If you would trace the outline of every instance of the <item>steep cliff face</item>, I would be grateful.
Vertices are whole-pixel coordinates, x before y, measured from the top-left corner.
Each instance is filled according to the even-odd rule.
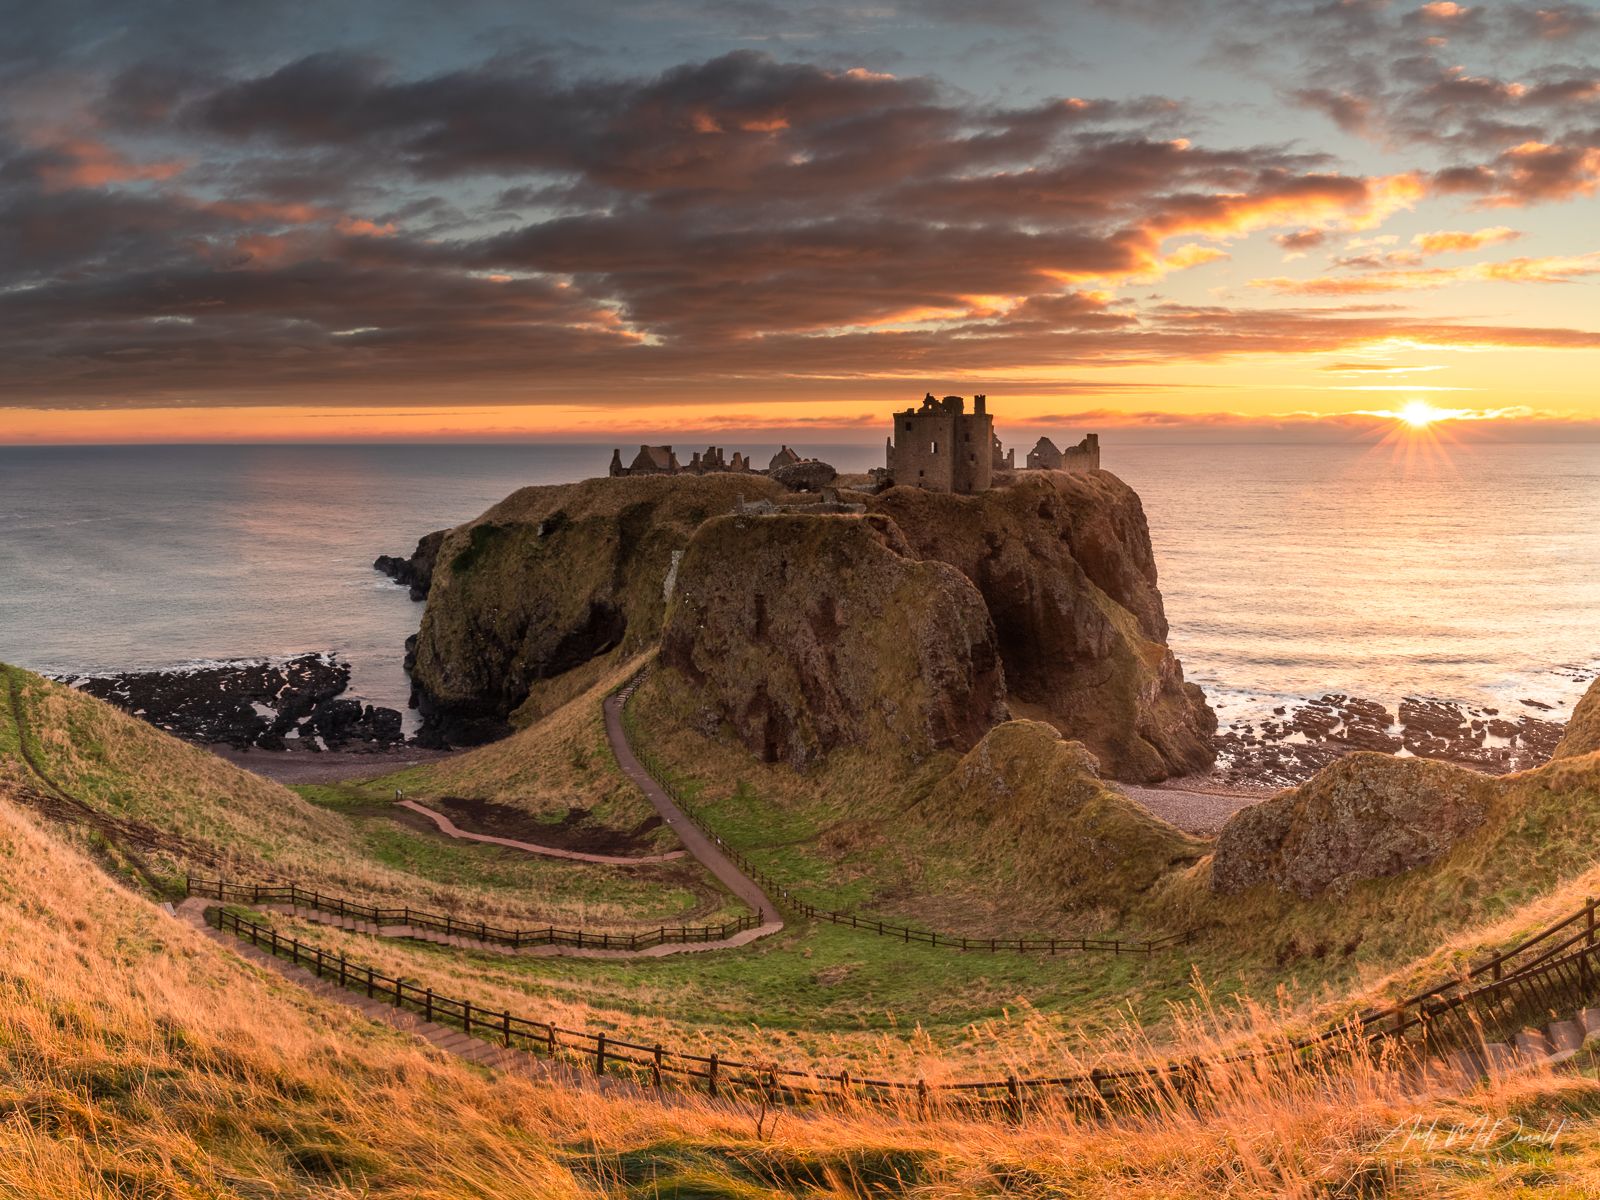
[[[1066,907],[1128,908],[1170,870],[1199,860],[1207,845],[1149,813],[1141,804],[1101,783],[1095,758],[1078,742],[1065,741],[1053,726],[1039,721],[1012,720],[994,727],[933,790],[920,808],[945,836],[959,839],[965,853],[993,866],[1001,878],[1026,879],[1032,888],[1060,898]]]
[[[1589,688],[1574,709],[1564,734],[1553,754],[1553,758],[1571,758],[1600,751],[1600,680],[1596,680]]]
[[[1238,813],[1225,824],[1218,838],[1212,874],[1213,890],[1229,895],[1263,883],[1304,898],[1340,893],[1359,881],[1395,875],[1436,861],[1461,840],[1484,824],[1500,786],[1495,778],[1449,764],[1363,752],[1342,758],[1299,787]]]
[[[522,489],[471,522],[449,531],[439,540],[412,664],[412,676],[428,731],[434,739],[469,745],[508,733],[513,715],[538,685],[610,653],[629,654],[652,645],[659,635],[674,558],[706,518],[731,511],[739,498],[772,498],[783,490],[759,476],[708,475],[701,477],[594,479],[575,484]]]
[[[680,676],[698,699],[703,720],[710,729],[725,723],[744,744],[768,761],[782,760],[802,768],[842,745],[870,745],[916,757],[947,746],[965,750],[1006,715],[1004,678],[993,628],[981,596],[961,574],[943,563],[918,561],[891,521],[872,517],[782,514],[712,518],[694,534],[678,566],[676,592],[661,639],[661,667]]]
[[[966,497],[896,487],[872,499],[872,511],[892,517],[919,557],[951,563],[978,587],[994,622],[1014,710],[1049,722],[1067,736],[1085,743],[1112,777],[1145,783],[1208,767],[1215,758],[1209,739],[1217,723],[1199,688],[1184,681],[1180,663],[1165,646],[1167,628],[1145,516],[1136,493],[1110,473],[1037,472],[1020,475],[1016,485]]]

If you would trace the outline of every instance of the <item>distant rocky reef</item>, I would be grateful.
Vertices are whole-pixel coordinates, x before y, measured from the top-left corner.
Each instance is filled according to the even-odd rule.
[[[350,683],[350,666],[327,654],[307,654],[282,662],[243,660],[169,669],[62,677],[62,682],[112,704],[172,734],[200,744],[275,751],[379,750],[404,742],[401,713],[340,697]]]

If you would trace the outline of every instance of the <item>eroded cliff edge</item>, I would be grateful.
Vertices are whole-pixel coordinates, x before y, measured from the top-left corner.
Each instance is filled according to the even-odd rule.
[[[412,676],[429,730],[459,745],[487,739],[534,718],[566,680],[587,680],[600,665],[664,642],[663,660],[704,697],[704,708],[756,752],[802,764],[888,724],[913,753],[932,747],[967,748],[1008,714],[1043,720],[1088,747],[1113,777],[1150,782],[1209,767],[1214,716],[1165,644],[1167,629],[1145,517],[1136,493],[1109,473],[1034,473],[980,495],[956,497],[896,487],[876,496],[845,493],[868,508],[864,515],[819,515],[800,504],[773,514],[735,513],[739,500],[799,501],[768,478],[727,475],[627,478],[525,489],[437,541]]]

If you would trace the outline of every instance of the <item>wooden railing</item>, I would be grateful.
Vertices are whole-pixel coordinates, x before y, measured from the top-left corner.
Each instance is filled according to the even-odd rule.
[[[666,945],[684,945],[722,941],[761,924],[758,915],[749,913],[721,924],[664,926],[627,933],[599,932],[577,928],[563,928],[552,925],[524,929],[508,928],[403,906],[376,906],[302,887],[292,882],[280,884],[232,883],[219,879],[206,879],[190,876],[186,880],[187,894],[226,903],[302,907],[379,926],[402,926],[519,949],[543,946],[564,946],[585,949],[640,951]]]
[[[1519,1028],[1528,1017],[1558,1015],[1593,997],[1600,977],[1600,951],[1588,922],[1595,910],[1593,901],[1572,917],[1468,972],[1464,979],[1491,973],[1486,983],[1440,995],[1463,984],[1458,980],[1309,1036],[1235,1054],[1170,1061],[1128,1069],[936,1083],[824,1073],[761,1062],[698,1054],[497,1011],[423,988],[219,908],[207,909],[207,922],[369,998],[380,998],[432,1022],[459,1027],[469,1036],[589,1068],[595,1075],[620,1074],[657,1088],[672,1082],[718,1095],[741,1092],[784,1103],[830,1098],[928,1110],[932,1105],[1017,1113],[1043,1096],[1092,1110],[1117,1101],[1147,1102],[1163,1094],[1192,1102],[1211,1070],[1239,1063],[1273,1060],[1300,1067],[1331,1060],[1362,1043],[1396,1042],[1426,1054],[1452,1047],[1475,1048],[1498,1029]],[[1505,962],[1533,944],[1543,947],[1530,961],[1507,973]],[[1581,921],[1586,928],[1574,938],[1550,940],[1556,932]],[[1499,978],[1491,977],[1496,962],[1503,967]]]

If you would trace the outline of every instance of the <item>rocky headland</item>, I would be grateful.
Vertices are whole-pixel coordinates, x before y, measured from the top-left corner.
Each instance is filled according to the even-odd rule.
[[[243,750],[302,751],[383,750],[403,743],[402,713],[341,697],[350,683],[350,666],[326,654],[308,654],[284,661],[241,660],[178,668],[63,677],[62,681],[188,741]]]
[[[1209,768],[1214,716],[1164,643],[1167,630],[1145,518],[1136,493],[1109,473],[1034,472],[977,496],[916,490],[792,492],[775,478],[721,475],[605,479],[521,490],[471,523],[423,539],[417,554],[388,569],[428,600],[409,664],[426,737],[436,744],[472,744],[533,720],[549,702],[608,663],[661,643],[663,662],[700,695],[705,713],[758,753],[804,765],[836,745],[861,743],[892,730],[892,742],[914,757],[935,748],[967,749],[1009,714],[1037,719],[1084,743],[1110,776],[1146,782]]]

